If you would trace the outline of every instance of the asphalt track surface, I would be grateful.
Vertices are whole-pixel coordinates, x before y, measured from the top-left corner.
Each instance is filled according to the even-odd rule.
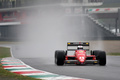
[[[85,78],[95,80],[120,80],[120,75],[119,77],[120,71],[120,56],[107,56],[107,65],[105,66],[93,65],[89,64],[91,65],[69,65],[59,66],[55,65],[54,60],[55,59],[51,56],[47,57],[43,57],[35,58],[18,58],[21,60],[32,67],[37,69],[46,71],[62,75],[70,76],[74,77]],[[17,57],[15,58],[20,57],[14,53],[14,52],[13,50],[13,55]]]
[[[42,57],[43,56],[39,57],[41,56],[35,57],[30,57],[23,55],[26,53],[18,53],[19,49],[17,48],[15,47],[17,46],[11,45],[1,45],[4,46],[11,46],[12,48],[12,53],[14,57],[19,59],[21,60],[28,65],[30,65],[32,67],[37,69],[46,71],[54,73],[61,75],[63,75],[75,77],[90,79],[95,80],[120,80],[120,56],[107,56],[107,64],[106,66],[92,65],[69,65],[59,66],[55,65],[54,60],[54,53],[51,53],[51,56]]]

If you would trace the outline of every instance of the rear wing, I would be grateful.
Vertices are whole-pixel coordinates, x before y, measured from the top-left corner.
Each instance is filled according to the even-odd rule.
[[[89,51],[89,47],[90,43],[88,42],[67,42],[67,51],[73,51],[77,50],[77,45],[78,46],[83,46],[83,50]],[[76,47],[75,49],[69,48],[71,46]],[[85,48],[84,50],[84,47],[87,47],[87,49]]]
[[[89,46],[89,42],[69,42],[68,41],[67,46]]]

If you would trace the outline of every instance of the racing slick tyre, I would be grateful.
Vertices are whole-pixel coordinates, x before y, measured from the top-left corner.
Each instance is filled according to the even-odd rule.
[[[99,58],[99,55],[100,51],[99,50],[95,50],[92,52],[93,53],[91,54],[96,56],[96,60],[100,59]]]
[[[100,51],[99,54],[99,65],[104,66],[106,65],[106,55],[105,51]]]
[[[55,63],[59,66],[60,66],[64,65],[65,57],[65,51],[59,50],[60,51],[55,51]]]

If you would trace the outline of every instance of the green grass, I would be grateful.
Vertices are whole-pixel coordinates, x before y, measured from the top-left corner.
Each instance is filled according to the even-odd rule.
[[[7,70],[3,69],[2,64],[0,63],[0,80],[38,80],[38,79],[34,79],[35,78],[27,77],[27,76],[18,75],[18,74],[12,73]],[[4,57],[11,57],[11,54],[10,54],[10,48],[0,47],[0,59],[4,58]],[[40,80],[40,79],[39,79]]]
[[[10,48],[0,47],[0,58],[9,57],[11,57],[10,50]]]
[[[120,56],[120,53],[108,53],[108,55],[119,56]]]

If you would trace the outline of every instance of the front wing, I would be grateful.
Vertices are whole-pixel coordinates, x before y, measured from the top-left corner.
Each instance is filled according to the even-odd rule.
[[[81,63],[77,60],[65,60],[65,64],[84,64],[82,63]],[[98,60],[87,60],[83,63],[86,64],[98,64],[99,63]]]

